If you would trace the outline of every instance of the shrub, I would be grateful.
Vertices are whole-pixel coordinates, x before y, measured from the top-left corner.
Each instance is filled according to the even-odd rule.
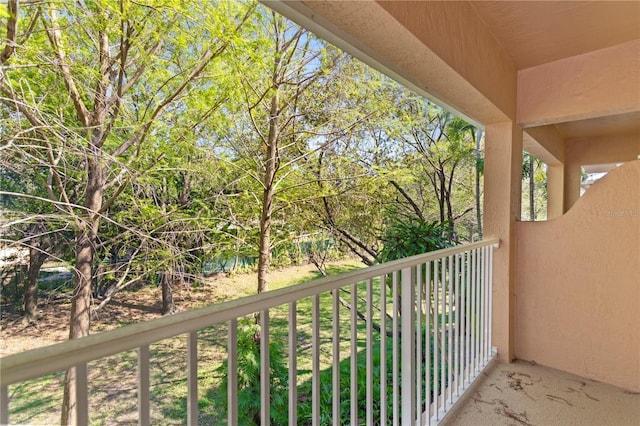
[[[447,221],[443,222],[429,222],[420,219],[416,220],[397,221],[391,224],[387,229],[382,239],[384,245],[378,256],[377,260],[382,263],[432,251],[445,248],[451,245],[448,239],[448,235],[450,232],[450,225]]]
[[[260,327],[254,324],[247,323],[239,325],[237,342],[238,358],[238,422],[242,425],[260,425]],[[271,424],[286,424],[288,415],[287,396],[287,387],[288,373],[285,346],[281,341],[270,341],[270,375],[271,403],[270,408]],[[216,399],[217,409],[226,414],[227,410],[228,363],[226,359],[217,370],[221,378],[222,398]]]

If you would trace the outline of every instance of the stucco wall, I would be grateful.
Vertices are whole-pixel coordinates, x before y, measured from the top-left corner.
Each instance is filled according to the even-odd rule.
[[[516,312],[515,349],[517,358],[532,361],[589,378],[613,384],[636,392],[640,391],[640,160],[629,162],[614,170],[591,187],[565,215],[547,222],[522,222],[517,224]]]

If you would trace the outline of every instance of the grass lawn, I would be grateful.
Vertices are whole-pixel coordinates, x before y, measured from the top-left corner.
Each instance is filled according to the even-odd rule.
[[[89,363],[90,407],[90,424],[110,424],[135,423],[137,418],[137,357],[135,351],[129,351]],[[186,399],[187,391],[186,336],[179,336],[150,345],[151,367],[151,416],[155,424],[183,424],[186,417]],[[221,374],[217,371],[226,357],[227,324],[219,324],[198,331],[198,359],[200,423],[208,425],[224,424],[226,414],[219,409],[219,401],[226,389],[220,389]],[[46,377],[10,386],[11,423],[50,424],[59,422],[63,373],[56,373]],[[239,275],[205,282],[203,286],[176,292],[176,300],[180,308],[200,306],[243,295],[253,294],[256,280],[250,275]],[[135,294],[147,291],[143,289],[113,301],[114,306],[103,313],[101,318],[94,322],[94,332],[108,329],[157,316],[153,311],[158,301],[148,297],[144,305],[135,307]],[[310,377],[311,361],[311,298],[297,302],[298,337],[298,383],[303,390]],[[328,370],[332,357],[332,345],[331,341],[333,321],[331,293],[320,296],[321,369]],[[312,268],[288,268],[271,274],[272,289],[288,286],[320,277]],[[273,342],[280,342],[285,348],[288,334],[288,305],[273,308],[270,312],[270,335]],[[350,349],[349,332],[350,310],[340,305],[339,319],[341,340],[341,360],[348,360]],[[327,272],[332,276],[363,266],[355,261],[330,264]],[[358,320],[358,350],[362,353],[365,343],[365,322]],[[358,303],[359,310],[364,312],[365,283],[359,283],[358,292],[362,299]],[[17,336],[29,334],[22,332],[9,335],[16,342]],[[374,293],[379,296],[380,283],[376,281]],[[5,338],[8,323],[3,322],[3,342]],[[343,298],[350,302],[349,293],[341,292]],[[42,324],[39,333],[47,333]],[[11,350],[3,347],[5,353]],[[136,314],[125,315],[130,311]]]

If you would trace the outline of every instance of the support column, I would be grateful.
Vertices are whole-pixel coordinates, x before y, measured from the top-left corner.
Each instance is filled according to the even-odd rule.
[[[500,247],[495,251],[494,258],[492,306],[492,343],[497,349],[499,359],[506,362],[513,360],[515,356],[514,344],[515,316],[515,233],[516,229],[515,222],[520,217],[521,201],[522,147],[522,130],[513,121],[486,125],[485,147],[484,210],[484,235],[500,238]]]
[[[547,165],[547,220],[559,217],[564,213],[564,164],[558,165]]]
[[[564,204],[563,209],[565,213],[567,212],[580,197],[581,171],[581,164],[571,161],[566,161],[564,168]]]

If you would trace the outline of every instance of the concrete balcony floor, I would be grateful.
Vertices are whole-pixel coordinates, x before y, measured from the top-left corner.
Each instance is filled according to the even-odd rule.
[[[493,362],[463,397],[451,413],[445,418],[444,425],[451,426],[514,425],[548,426],[559,425],[602,426],[606,425],[617,426],[627,425],[640,426],[640,393],[635,393],[613,386],[580,377],[564,372],[520,361],[510,364]]]

